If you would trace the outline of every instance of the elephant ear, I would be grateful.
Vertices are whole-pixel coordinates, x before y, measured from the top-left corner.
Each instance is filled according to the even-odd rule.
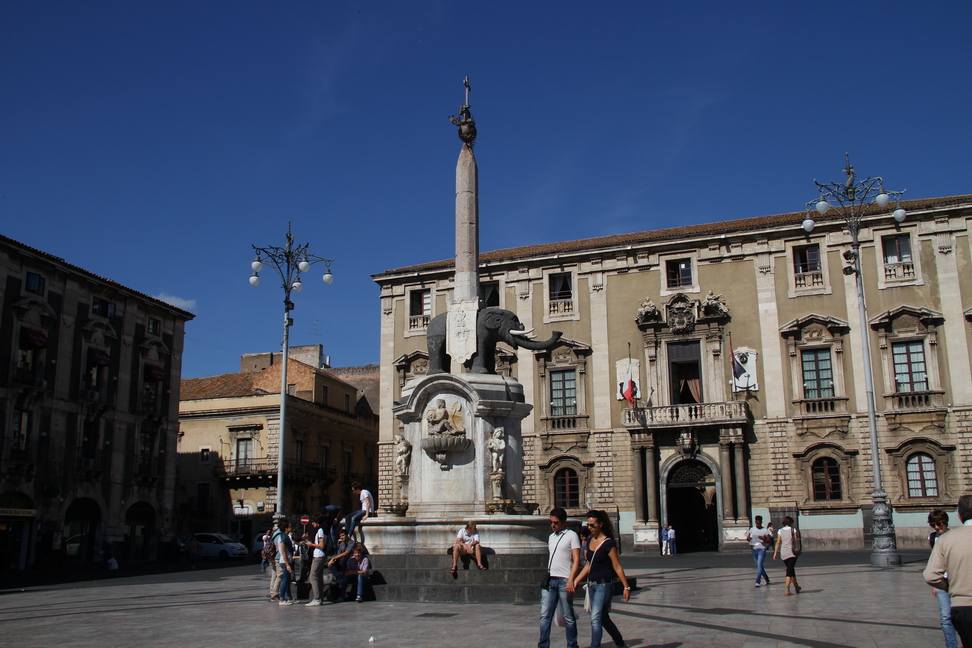
[[[504,311],[486,310],[488,311],[483,311],[480,317],[480,324],[488,329],[499,329],[504,326],[504,323],[509,321],[509,311]]]

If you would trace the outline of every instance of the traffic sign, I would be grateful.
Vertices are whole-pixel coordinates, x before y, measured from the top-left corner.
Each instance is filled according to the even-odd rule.
[[[305,525],[309,524],[310,520],[309,516],[305,515],[303,516],[302,516],[300,520],[301,524],[307,526]]]

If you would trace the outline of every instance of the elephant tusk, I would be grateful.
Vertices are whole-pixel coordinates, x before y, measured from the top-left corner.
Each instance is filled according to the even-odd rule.
[[[511,330],[510,334],[524,337],[528,339],[535,339],[536,335],[532,335],[534,329],[532,328],[528,330]]]

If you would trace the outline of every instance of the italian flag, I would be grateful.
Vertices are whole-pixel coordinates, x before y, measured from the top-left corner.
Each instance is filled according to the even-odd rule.
[[[622,395],[633,407],[635,403],[635,386],[632,375],[632,364],[629,357],[629,362],[627,372],[622,383]]]

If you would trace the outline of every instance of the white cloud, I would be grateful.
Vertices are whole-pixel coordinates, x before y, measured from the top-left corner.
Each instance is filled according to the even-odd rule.
[[[196,309],[196,299],[185,299],[162,292],[154,297],[159,300],[181,309],[192,312]]]

